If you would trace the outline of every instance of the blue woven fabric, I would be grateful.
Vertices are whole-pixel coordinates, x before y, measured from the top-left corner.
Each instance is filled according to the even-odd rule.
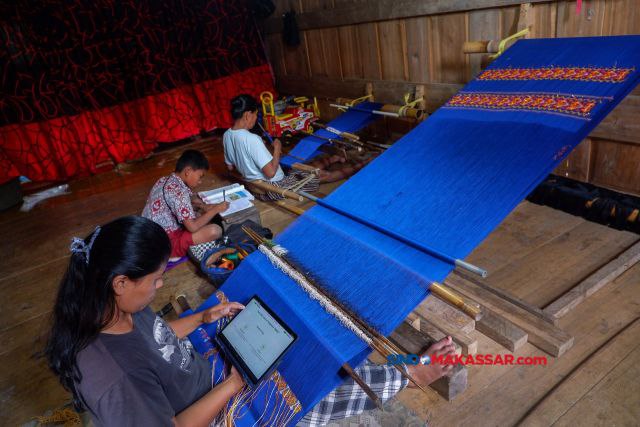
[[[600,38],[521,40],[490,65],[489,70],[517,68],[570,67],[630,68],[630,73],[620,82],[596,82],[561,79],[543,80],[473,81],[463,88],[461,94],[538,95],[586,96],[596,101],[586,114],[578,116],[543,108],[523,110],[517,104],[488,108],[448,103],[326,198],[327,203],[456,258],[466,257],[508,214],[606,115],[638,83],[640,62],[640,36]],[[315,206],[295,221],[277,239],[298,263],[339,300],[380,332],[388,335],[427,294],[430,281],[442,281],[451,270],[452,266],[321,206]],[[256,293],[297,332],[300,338],[284,358],[280,371],[304,408],[292,421],[293,423],[339,383],[338,370],[345,361],[357,366],[370,351],[364,343],[326,312],[290,279],[272,266],[262,254],[254,253],[242,263],[222,287],[229,299],[245,302]],[[262,403],[253,401],[257,411]]]
[[[319,147],[329,142],[322,139],[311,136],[307,136],[298,142],[294,148],[285,156],[281,159],[280,163],[286,167],[290,167],[295,163],[305,162],[311,160],[320,154]],[[371,113],[367,113],[362,111],[348,110],[327,124],[329,126],[344,132],[354,132],[359,130],[376,120],[377,116]],[[357,105],[359,109],[375,110],[380,108],[383,104],[368,102],[364,102]],[[336,138],[335,134],[324,129],[319,129],[313,133],[326,138]]]

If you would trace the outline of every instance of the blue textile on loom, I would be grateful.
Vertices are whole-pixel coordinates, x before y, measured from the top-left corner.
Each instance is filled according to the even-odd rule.
[[[282,157],[280,163],[285,166],[290,167],[295,163],[305,162],[310,160],[321,154],[318,150],[320,146],[328,143],[328,141],[311,136],[307,136],[298,142],[296,145],[286,156]],[[335,119],[328,123],[328,125],[343,132],[353,132],[358,131],[378,118],[375,114],[353,110],[348,110]],[[357,105],[359,109],[375,110],[380,108],[383,104],[370,102],[364,102]],[[326,138],[335,138],[337,135],[324,129],[319,129],[313,133]]]
[[[327,197],[326,202],[456,258],[465,258],[508,214],[606,115],[638,83],[640,63],[640,35],[602,38],[523,40],[517,42],[491,65],[488,69],[556,67],[614,67],[634,69],[622,83],[594,83],[564,80],[518,81],[471,81],[461,92],[570,94],[602,97],[589,117],[571,117],[549,112],[443,107]],[[452,266],[320,206],[315,206],[295,221],[277,239],[297,262],[340,301],[383,334],[389,334],[427,295],[430,281],[442,281],[451,270]],[[229,299],[245,302],[256,293],[301,336],[285,357],[279,369],[305,410],[293,419],[292,424],[342,381],[336,372],[345,361],[356,367],[369,352],[366,345],[325,311],[290,279],[272,266],[262,254],[254,253],[243,262],[222,287]],[[250,410],[260,413],[261,403],[255,399]]]

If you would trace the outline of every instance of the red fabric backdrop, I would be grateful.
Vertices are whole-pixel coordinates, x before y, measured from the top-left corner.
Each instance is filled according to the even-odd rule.
[[[1,86],[0,103],[0,183],[22,174],[35,181],[56,181],[97,171],[95,166],[110,160],[116,163],[145,156],[160,143],[176,141],[206,130],[230,125],[229,102],[232,97],[242,92],[256,95],[265,90],[273,90],[272,76],[252,16],[243,1],[225,2],[221,0],[205,2],[173,0],[162,2],[135,0],[76,1],[64,3],[42,0],[28,8],[24,5],[0,8],[0,41],[6,49],[0,51]]]

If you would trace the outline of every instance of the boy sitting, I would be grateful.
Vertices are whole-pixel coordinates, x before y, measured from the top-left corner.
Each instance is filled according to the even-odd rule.
[[[203,176],[209,168],[209,163],[202,152],[194,150],[185,150],[177,161],[175,172],[168,176],[160,178],[152,188],[141,216],[152,220],[162,226],[168,235],[171,242],[171,261],[181,257],[185,256],[190,246],[215,240],[223,234],[220,225],[210,223],[216,215],[227,210],[229,206],[228,202],[206,205],[191,191],[200,184]],[[198,217],[194,210],[194,203],[201,209],[202,214]]]

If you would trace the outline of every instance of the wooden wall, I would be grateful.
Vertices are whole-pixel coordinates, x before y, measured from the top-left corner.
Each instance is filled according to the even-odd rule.
[[[480,54],[467,55],[462,52],[462,44],[468,40],[502,39],[526,25],[531,25],[531,37],[558,37],[633,34],[640,34],[640,0],[583,0],[582,12],[576,15],[576,1],[533,1],[528,3],[516,0],[276,0],[277,12],[264,23],[265,41],[279,89],[282,93],[313,95],[323,98],[354,97],[363,95],[366,83],[371,81],[377,99],[386,102],[400,102],[402,95],[413,90],[416,83],[425,85],[427,111],[433,111],[475,75],[489,60]],[[555,173],[640,196],[640,90],[635,90],[566,160]],[[302,44],[294,48],[284,45],[282,37],[282,13],[292,9],[296,11]],[[323,107],[323,113],[333,114]]]

